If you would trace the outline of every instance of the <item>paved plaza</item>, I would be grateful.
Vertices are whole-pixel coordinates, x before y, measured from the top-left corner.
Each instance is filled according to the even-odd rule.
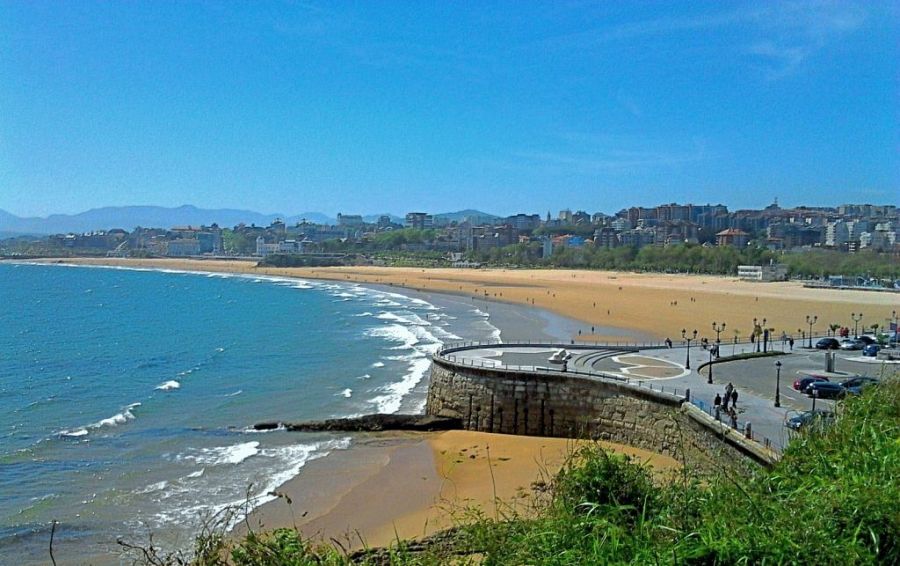
[[[689,389],[692,403],[711,411],[716,393],[724,395],[725,384],[731,383],[739,393],[737,403],[739,428],[748,422],[752,423],[754,438],[763,442],[767,439],[773,445],[780,448],[787,444],[792,433],[784,426],[784,421],[799,412],[812,409],[813,400],[792,388],[793,381],[806,372],[822,372],[827,368],[825,351],[803,348],[795,344],[794,349],[775,356],[720,362],[712,365],[713,383],[709,384],[709,366],[700,367],[711,359],[709,351],[692,344],[690,348],[690,369],[685,368],[688,350],[684,346],[626,352],[603,348],[569,349],[571,356],[566,365],[566,372],[582,374],[588,380],[591,373],[611,375],[637,382],[680,395]],[[458,360],[465,360],[476,365],[543,371],[562,371],[562,364],[549,362],[549,358],[563,346],[503,345],[462,351],[451,354]],[[837,351],[835,355],[834,371],[882,378],[900,371],[900,364],[890,364],[862,357],[858,351]],[[755,351],[755,344],[721,345],[721,357]],[[776,387],[776,362],[781,362],[780,383],[780,408],[774,406]],[[829,409],[835,403],[830,400],[816,399],[816,408]],[[774,344],[780,352],[780,342]]]

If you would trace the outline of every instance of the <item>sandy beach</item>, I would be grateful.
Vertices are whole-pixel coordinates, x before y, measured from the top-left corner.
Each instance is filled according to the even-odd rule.
[[[64,263],[298,277],[403,288],[397,292],[430,294],[489,310],[504,339],[553,339],[642,340],[679,338],[682,327],[716,338],[709,330],[713,321],[729,324],[722,341],[729,341],[736,335],[745,340],[753,318],[766,318],[769,326],[794,335],[807,328],[806,315],[818,315],[817,332],[824,332],[827,322],[850,324],[850,312],[863,312],[867,323],[883,323],[897,303],[896,294],[804,288],[801,283],[749,283],[726,277],[622,273],[590,271],[426,269],[365,267],[298,269],[257,268],[254,262],[201,260],[66,259]],[[254,529],[296,525],[309,537],[339,541],[346,549],[389,544],[399,538],[418,537],[450,526],[473,507],[488,515],[529,511],[533,483],[555,473],[572,449],[572,441],[456,431],[431,435],[357,435],[352,448],[309,463],[299,475],[279,489],[287,496],[264,505],[252,513],[249,523]],[[610,449],[630,454],[662,471],[678,465],[672,459],[629,447],[609,445]]]
[[[527,515],[534,510],[536,486],[548,482],[577,447],[577,442],[568,439],[515,436],[464,431],[449,431],[443,433],[362,438],[352,450],[310,463],[301,474],[279,489],[292,500],[290,505],[284,497],[253,512],[250,523],[253,529],[295,525],[309,538],[327,541],[334,539],[346,548],[390,545],[397,540],[424,536],[452,526],[480,512],[490,517],[506,517],[514,514]],[[603,447],[652,466],[655,472],[664,474],[680,466],[673,458],[622,445],[600,442]]]

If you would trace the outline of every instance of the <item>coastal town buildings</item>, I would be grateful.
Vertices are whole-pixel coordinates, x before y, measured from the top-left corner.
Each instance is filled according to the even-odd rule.
[[[832,207],[807,207],[781,208],[776,201],[764,208],[730,211],[725,204],[667,203],[652,207],[633,206],[611,214],[561,208],[555,218],[549,211],[545,218],[525,211],[502,218],[471,210],[450,214],[434,214],[423,211],[407,212],[402,219],[385,214],[371,217],[340,213],[334,223],[315,223],[304,219],[289,223],[278,217],[267,226],[239,224],[224,230],[217,225],[135,228],[130,232],[120,228],[54,235],[47,238],[48,247],[85,254],[132,255],[154,255],[176,257],[211,256],[257,256],[329,253],[337,249],[384,249],[385,245],[402,252],[448,254],[497,254],[506,247],[517,246],[532,258],[549,258],[562,249],[596,248],[605,250],[686,244],[743,248],[750,246],[784,253],[815,248],[850,253],[869,251],[900,256],[900,213],[894,205],[848,204]],[[756,280],[779,276],[763,270],[741,275]],[[396,232],[399,237],[385,240],[381,235]]]

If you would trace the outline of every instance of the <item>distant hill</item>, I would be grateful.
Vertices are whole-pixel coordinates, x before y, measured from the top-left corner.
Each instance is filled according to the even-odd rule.
[[[472,209],[468,209],[456,212],[442,213],[433,215],[435,220],[445,220],[448,222],[461,222],[467,219],[482,221],[491,221],[501,218],[498,216]]]
[[[304,218],[310,222],[323,223],[332,223],[336,221],[321,213],[309,212],[288,217],[282,214],[263,214],[252,211],[233,209],[201,209],[189,204],[175,208],[144,206],[104,207],[72,215],[60,214],[51,215],[45,218],[37,217],[22,218],[0,209],[0,232],[36,234],[48,234],[73,232],[77,233],[116,228],[122,228],[129,231],[138,226],[167,228],[184,225],[208,225],[215,223],[222,227],[230,227],[241,223],[268,226],[275,218],[282,218],[290,225]]]
[[[196,226],[216,223],[221,227],[232,227],[240,223],[267,226],[277,218],[283,219],[286,224],[292,225],[303,220],[320,224],[335,224],[336,219],[317,212],[306,212],[289,216],[277,213],[265,214],[247,210],[233,209],[203,209],[188,204],[179,207],[139,206],[105,207],[93,209],[73,215],[56,214],[45,217],[20,217],[0,209],[0,233],[8,237],[21,234],[52,234],[73,232],[78,233],[119,228],[131,231],[137,226],[163,228],[190,225]],[[460,222],[467,218],[478,221],[490,221],[499,217],[481,211],[468,209],[456,212],[434,214],[437,221]],[[375,223],[382,214],[368,214],[363,217],[368,222]],[[386,213],[394,223],[403,224],[404,217]]]

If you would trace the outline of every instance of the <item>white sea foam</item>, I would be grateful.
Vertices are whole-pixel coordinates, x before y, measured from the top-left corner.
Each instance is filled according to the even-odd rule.
[[[378,361],[379,362],[375,362],[370,365],[371,368],[381,368],[385,366],[384,362]]]
[[[175,482],[166,493],[159,495],[159,499],[171,499],[175,502],[166,506],[166,511],[157,513],[155,518],[159,524],[193,524],[198,516],[217,513],[226,508],[232,508],[240,511],[232,518],[229,529],[244,518],[244,511],[248,511],[277,497],[271,493],[297,474],[307,462],[326,456],[332,451],[349,448],[351,440],[347,438],[303,444],[274,447],[258,450],[258,465],[263,467],[258,471],[268,480],[257,493],[247,496],[245,478],[241,475],[223,483],[221,477],[195,472],[187,476],[195,480],[189,485],[183,482]]]
[[[346,388],[336,395],[342,396],[346,398],[350,398],[352,396],[353,390],[350,388]]]
[[[410,361],[407,372],[400,381],[389,384],[381,388],[382,394],[371,399],[370,401],[375,407],[376,412],[381,413],[395,413],[400,409],[402,400],[407,394],[409,394],[422,379],[431,365],[430,359],[425,358],[420,358]]]
[[[71,431],[67,430],[60,431],[61,436],[77,438],[83,436],[90,434],[86,428],[79,428]]]
[[[370,379],[371,377],[371,375],[367,373],[360,376],[357,376],[357,379],[363,380]]]
[[[89,434],[90,430],[95,430],[104,427],[112,427],[123,424],[136,418],[132,411],[141,405],[140,401],[127,406],[120,412],[110,417],[91,424],[84,427],[79,427],[75,429],[60,431],[59,435],[67,437],[80,437]]]
[[[249,458],[259,453],[259,441],[251,441],[233,445],[200,449],[192,453],[181,456],[180,459],[190,460],[202,464],[212,465],[235,464],[239,464]]]
[[[192,479],[201,477],[204,473],[206,468],[202,468],[199,470],[191,473],[186,476],[186,478]]]
[[[364,312],[353,315],[355,317],[364,317],[373,316],[373,313],[371,312],[365,311],[367,312]]]
[[[164,480],[149,485],[142,489],[135,492],[139,494],[144,494],[163,490],[168,486],[168,482]]]
[[[180,382],[173,380],[164,382],[155,388],[156,390],[167,391],[178,389],[180,388]]]
[[[365,332],[368,336],[385,339],[392,342],[402,343],[402,344],[391,349],[408,349],[413,347],[420,341],[416,335],[409,327],[399,324],[392,324],[369,329]]]

